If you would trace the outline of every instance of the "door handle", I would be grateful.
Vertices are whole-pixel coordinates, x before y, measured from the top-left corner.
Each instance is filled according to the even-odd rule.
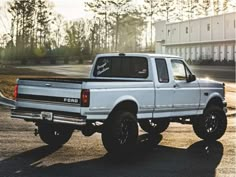
[[[179,84],[174,84],[173,87],[175,88],[179,88]]]

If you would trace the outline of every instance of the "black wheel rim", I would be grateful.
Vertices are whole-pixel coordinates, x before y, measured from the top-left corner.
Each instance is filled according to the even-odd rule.
[[[55,130],[53,132],[53,136],[57,136],[55,137],[60,136],[61,133],[59,131]]]
[[[155,128],[157,126],[156,122],[155,124],[152,120],[149,120],[149,123],[151,127]]]
[[[121,145],[125,144],[127,142],[129,134],[129,125],[130,127],[128,120],[123,120],[121,123],[120,130],[120,134],[118,140]]]
[[[205,126],[207,133],[212,133],[217,129],[218,125],[218,116],[216,112],[214,112],[210,113],[210,114],[206,116]]]

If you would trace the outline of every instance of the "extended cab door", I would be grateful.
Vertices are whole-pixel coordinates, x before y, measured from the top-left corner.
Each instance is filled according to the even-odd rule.
[[[154,65],[156,68],[152,70],[157,72],[156,73],[154,76],[156,82],[155,83],[155,107],[153,117],[155,118],[170,117],[173,105],[173,100],[174,90],[172,82],[171,84],[170,73],[171,69],[167,67],[167,64],[166,59],[157,59],[159,58],[155,59],[155,63]]]
[[[199,110],[200,96],[200,91],[199,84],[197,80],[192,81],[188,81],[188,80],[189,75],[193,75],[185,63],[181,60],[177,59],[172,59],[171,61],[172,75],[173,73],[172,79],[174,91],[173,100],[173,107],[172,116],[178,116],[193,115],[197,114],[198,108]]]

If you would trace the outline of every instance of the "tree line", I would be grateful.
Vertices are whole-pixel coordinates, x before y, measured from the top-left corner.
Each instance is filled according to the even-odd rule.
[[[1,54],[0,57],[5,60],[19,60],[23,62],[30,60],[38,61],[43,58],[49,58],[53,60],[60,58],[65,59],[69,59],[73,57],[81,63],[85,60],[93,58],[97,53],[108,52],[154,52],[154,29],[153,25],[156,20],[163,20],[170,22],[182,21],[212,15],[216,15],[232,11],[236,8],[236,4],[235,0],[167,0],[143,0],[143,4],[133,0],[95,0],[85,1],[85,9],[93,14],[92,18],[85,18],[74,21],[66,21],[60,14],[56,14],[53,9],[53,4],[48,0],[14,0],[8,2],[8,12],[11,18],[11,30],[1,39],[7,41],[0,49]]]

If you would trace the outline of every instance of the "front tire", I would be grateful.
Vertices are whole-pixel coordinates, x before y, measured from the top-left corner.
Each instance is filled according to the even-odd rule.
[[[115,113],[109,118],[104,122],[102,134],[102,141],[105,148],[109,153],[115,153],[113,154],[131,152],[134,148],[137,142],[138,132],[138,127],[136,118],[132,113],[125,111],[119,111]]]
[[[225,113],[220,107],[214,106],[209,106],[204,112],[203,116],[198,118],[193,121],[193,127],[195,134],[200,138],[209,141],[214,141],[222,137],[224,134],[226,130],[227,126],[227,118]]]
[[[72,135],[73,131],[71,128],[59,125],[55,125],[46,123],[40,123],[38,126],[38,132],[40,137],[42,141],[50,146],[56,147],[61,146],[67,142],[68,142]]]

